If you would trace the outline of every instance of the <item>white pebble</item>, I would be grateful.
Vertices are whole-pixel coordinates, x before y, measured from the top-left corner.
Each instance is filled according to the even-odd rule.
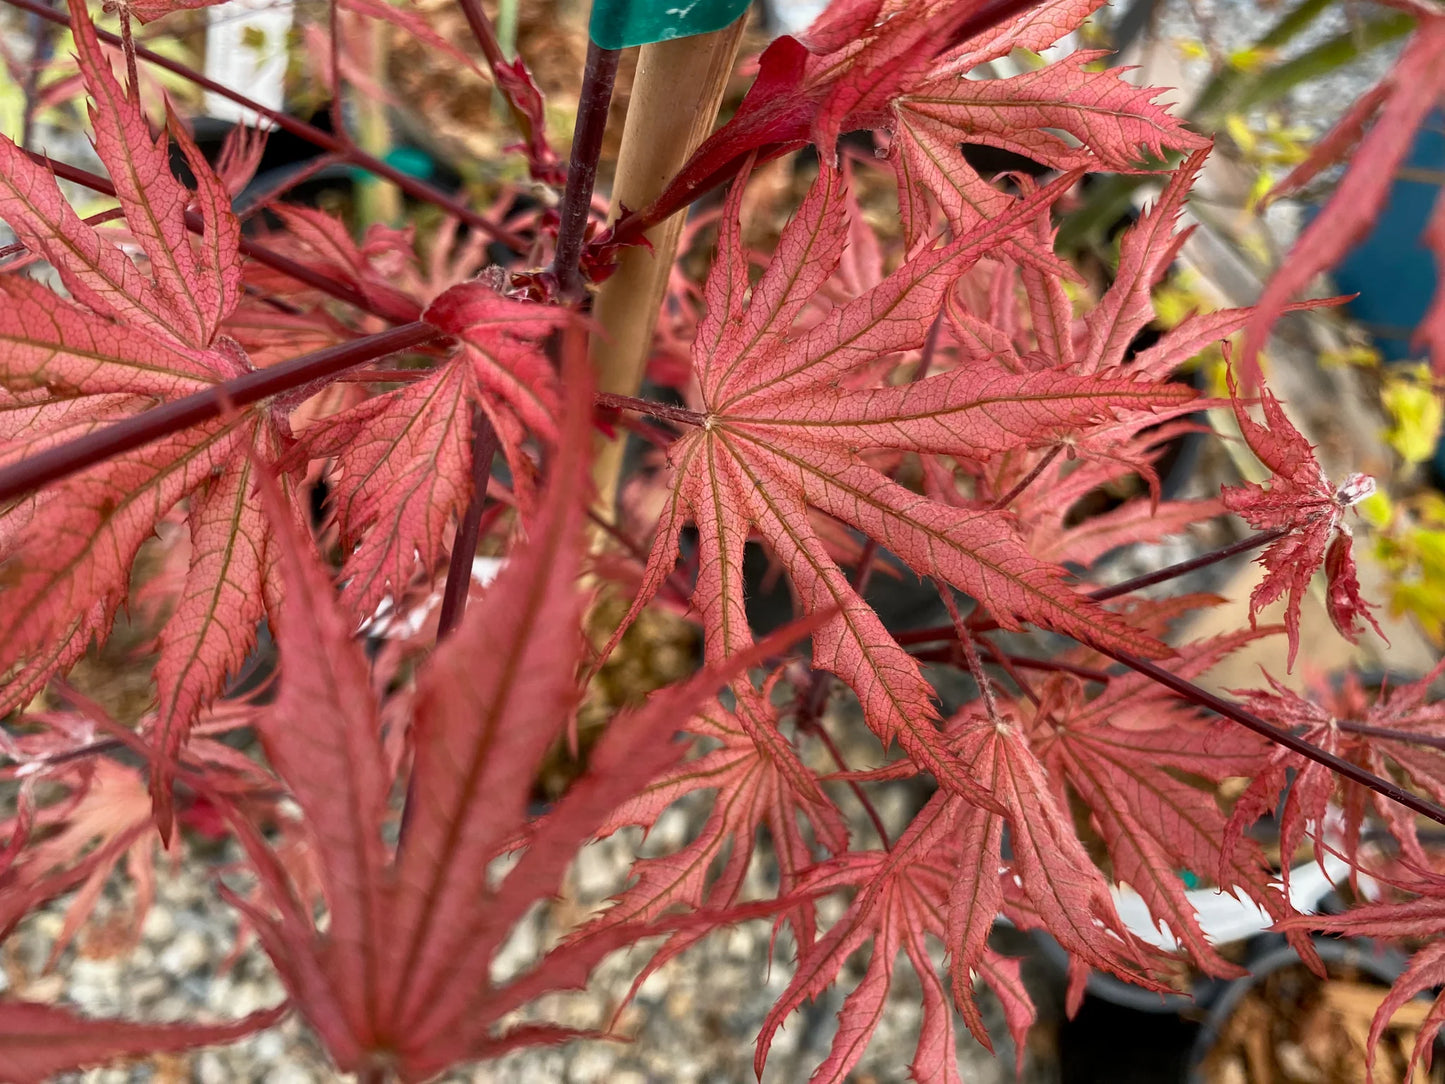
[[[280,1065],[270,1070],[264,1078],[264,1084],[315,1084],[315,1078],[309,1070],[293,1063]]]
[[[603,1043],[585,1043],[578,1047],[570,1058],[566,1078],[569,1084],[596,1084],[613,1079],[609,1074],[616,1060],[616,1054]]]
[[[159,954],[158,963],[162,970],[173,975],[187,975],[197,970],[206,963],[210,955],[209,945],[205,937],[193,930],[184,930]]]
[[[175,918],[169,907],[153,906],[146,915],[141,926],[141,933],[145,940],[154,943],[168,942],[175,936],[176,926]]]

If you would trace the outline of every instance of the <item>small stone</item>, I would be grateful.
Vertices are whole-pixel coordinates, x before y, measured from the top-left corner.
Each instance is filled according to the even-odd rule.
[[[315,1078],[310,1071],[299,1065],[293,1063],[276,1066],[269,1071],[264,1078],[264,1084],[315,1084]]]
[[[168,907],[153,906],[146,915],[141,926],[142,937],[153,944],[168,942],[176,935],[176,920]]]
[[[677,969],[673,960],[653,971],[643,982],[637,992],[637,1000],[657,1002],[664,998],[672,985]]]
[[[612,1079],[610,1074],[616,1059],[615,1052],[602,1043],[586,1043],[577,1048],[569,1060],[566,1079],[569,1084],[597,1084]]]
[[[261,1033],[256,1037],[253,1048],[254,1057],[256,1061],[263,1064],[276,1061],[282,1056],[285,1050],[285,1041],[283,1036],[272,1030]]]
[[[119,1013],[122,1009],[121,1001],[122,987],[120,966],[116,961],[106,960],[102,961],[81,957],[74,960],[67,972],[69,995],[76,1003],[89,1012],[98,1015],[110,1015]]]
[[[609,1084],[648,1084],[647,1077],[641,1072],[629,1069],[625,1069],[614,1072],[609,1080]]]
[[[512,979],[536,960],[540,952],[540,933],[538,929],[538,915],[530,911],[515,927],[493,959],[490,970],[490,977],[494,983],[504,983]]]
[[[64,993],[67,981],[66,976],[58,973],[49,973],[26,984],[20,992],[26,1000],[44,1003],[53,1003]]]
[[[153,974],[128,981],[126,985],[128,996],[132,1003],[143,1006],[163,998],[168,991],[169,985],[165,977]]]
[[[689,989],[678,989],[673,991],[667,996],[664,1007],[667,1017],[674,1020],[681,1020],[690,1017],[694,1009],[695,999],[693,991]]]
[[[202,967],[207,961],[210,955],[209,946],[205,936],[194,930],[183,930],[175,938],[159,955],[158,962],[162,970],[169,974],[179,976],[188,975]]]
[[[256,983],[246,983],[237,985],[223,1006],[226,1016],[243,1017],[272,1005],[278,1000],[274,992],[265,985]]]
[[[729,930],[723,935],[726,940],[726,953],[732,958],[738,960],[752,960],[760,954],[759,949],[767,944],[765,928],[761,937],[755,930],[738,926]]]
[[[625,881],[631,858],[630,853],[617,846],[612,839],[584,847],[577,857],[574,876],[575,892],[581,900],[589,902],[603,899],[616,892]]]
[[[207,1051],[198,1055],[193,1065],[197,1084],[226,1084],[231,1078],[229,1071],[219,1055],[213,1052]]]
[[[33,917],[33,928],[36,933],[52,942],[59,937],[64,928],[64,917],[59,913],[47,911]]]

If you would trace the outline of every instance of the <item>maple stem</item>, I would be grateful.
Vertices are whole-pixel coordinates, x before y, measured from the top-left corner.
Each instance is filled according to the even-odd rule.
[[[625,549],[643,566],[647,564],[650,553],[632,539],[616,525],[593,509],[588,509],[588,517],[590,521]],[[664,579],[664,585],[671,588],[676,598],[685,604],[692,591],[691,585],[684,581],[679,570],[675,569]],[[596,665],[600,666],[604,660],[599,659]]]
[[[1153,662],[1097,644],[1088,646],[1157,682],[1183,698],[1237,723],[1306,758],[1322,765],[1339,775],[1398,803],[1416,814],[1445,825],[1445,808],[1406,790],[1395,783],[1374,774],[1347,760],[1318,747],[1295,734],[1274,725],[1249,711],[1165,670]]]
[[[472,450],[472,492],[454,540],[439,613],[437,637],[439,643],[455,628],[464,613],[469,592],[483,509],[485,504],[492,463],[499,446],[498,437],[490,420],[480,408],[474,408],[473,417],[474,436]]]
[[[394,323],[405,322],[408,318],[379,308],[361,293],[348,285],[321,273],[242,236],[237,245],[241,254],[345,303]],[[26,151],[31,159],[48,168],[58,177],[115,199],[116,191],[111,181],[97,174],[55,160],[39,152]],[[198,213],[188,210],[185,215],[187,230],[199,235],[204,232],[202,220]]]
[[[121,40],[127,75],[127,93],[134,101],[139,102],[140,90],[136,56],[136,49],[132,32],[129,9],[122,3],[118,8]]]
[[[657,403],[634,396],[603,392],[597,392],[594,397],[595,405],[602,408],[634,412],[661,419],[701,427],[706,421],[706,415],[698,411],[670,405]]]
[[[814,669],[811,673],[808,687],[802,695],[796,718],[800,730],[816,736],[824,746],[840,772],[847,773],[849,769],[834,741],[821,722],[822,713],[832,689],[833,675],[824,670]],[[876,540],[869,538],[865,544],[851,581],[854,591],[862,595],[870,578],[877,550]],[[891,850],[891,842],[880,815],[857,780],[849,780],[848,784],[870,819],[885,851]]]
[[[336,377],[336,383],[394,383],[409,384],[425,379],[433,374],[433,370],[418,368],[416,369],[376,369],[358,373],[346,373]]]
[[[1266,546],[1289,533],[1289,528],[1279,528],[1255,534],[1223,548],[1113,585],[1087,592],[1084,597],[1097,602],[1107,601],[1136,590],[1170,580],[1246,552]],[[955,639],[957,634],[951,624],[900,632],[894,637],[903,646]],[[982,621],[972,626],[975,631],[985,631],[997,626],[991,621]]]
[[[1345,720],[1335,720],[1335,725],[1341,730],[1349,733],[1412,744],[1436,749],[1445,750],[1445,737],[1421,734],[1411,731],[1392,728],[1377,727],[1367,724]]]
[[[261,370],[257,370],[180,399],[176,399],[66,443],[51,448],[0,469],[0,504],[58,480],[95,464],[252,403],[323,380],[370,361],[444,339],[445,335],[427,323],[414,322],[359,340],[315,351]]]
[[[124,219],[125,211],[118,207],[85,217],[82,221],[89,226],[97,226]],[[25,243],[17,241],[0,248],[0,260],[5,260],[29,254],[29,250]],[[0,272],[9,273],[9,265],[0,267]]]
[[[910,378],[910,383],[916,383],[925,379],[931,370],[940,336],[944,313],[940,311],[930,326],[928,333],[923,345],[918,366]]]
[[[1030,683],[1013,663],[1009,655],[997,649],[980,634],[977,639],[979,649],[987,652],[992,661],[1002,669],[1005,673],[1036,707],[1042,705],[1042,699]]]
[[[553,269],[563,299],[576,304],[586,296],[586,285],[580,267],[603,137],[610,107],[620,51],[602,48],[589,39],[584,77],[560,214],[559,232],[554,254]]]
[[[1094,601],[1106,601],[1139,589],[1167,581],[1230,558],[1268,545],[1290,533],[1290,528],[1278,528],[1255,534],[1223,548],[1134,578],[1109,587],[1097,589],[1088,593],[1087,597]]]
[[[879,838],[884,851],[890,851],[893,845],[880,814],[873,803],[857,780],[849,779],[846,783],[859,801]],[[807,729],[809,733],[818,738],[841,773],[847,773],[849,769],[846,762],[832,737],[819,720],[814,720]]]
[[[1013,669],[1063,673],[1070,674],[1091,682],[1108,683],[1113,676],[1105,671],[1083,666],[1010,653],[999,652],[996,648],[984,641],[978,644],[985,659],[1002,666],[1005,659]],[[918,661],[957,664],[956,647],[951,646],[909,652]]]
[[[968,632],[951,590],[946,584],[939,588],[940,597],[948,611],[958,637],[958,643],[964,655],[968,671],[975,681],[988,718],[997,725],[1001,720],[997,701],[992,685],[984,669],[972,636]]]
[[[500,42],[478,0],[457,0],[492,75],[494,88],[508,108],[512,121],[525,140],[532,137],[532,123],[513,95],[511,81],[498,75],[499,70],[509,66],[509,62]]]
[[[138,45],[134,55],[201,87],[226,98],[307,142],[333,153],[349,164],[389,181],[413,198],[436,206],[515,251],[524,251],[527,245],[523,238],[475,211],[446,193],[364,152],[342,134],[329,133],[285,113],[268,107],[222,85],[189,67]],[[68,29],[71,22],[67,15],[50,10],[41,0],[3,0],[9,5]],[[97,28],[98,38],[113,45],[122,44],[118,35]]]
[[[1017,483],[1004,495],[996,500],[991,507],[995,511],[1005,509],[1029,487],[1057,457],[1063,450],[1063,444],[1055,444],[1043,458]]]

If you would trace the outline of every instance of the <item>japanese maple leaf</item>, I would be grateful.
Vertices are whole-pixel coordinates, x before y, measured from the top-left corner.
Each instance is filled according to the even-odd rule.
[[[145,257],[145,270],[69,208],[50,173],[9,141],[0,141],[0,213],[26,247],[51,262],[73,300],[63,299],[22,278],[0,276],[0,380],[49,431],[18,436],[27,451],[62,432],[70,434],[79,418],[116,417],[123,396],[131,407],[201,391],[252,368],[242,350],[217,332],[240,295],[239,225],[225,189],[182,129],[172,128],[199,186],[192,194],[171,174],[166,139],[154,140],[135,94],[116,83],[82,4],[76,9],[74,34],[82,72],[92,97],[96,149],[110,172],[132,238]],[[215,419],[104,462],[0,513],[0,577],[5,605],[0,620],[0,673],[7,673],[0,712],[24,703],[55,672],[75,661],[93,635],[105,635],[125,590],[132,560],[159,520],[181,501],[188,501],[194,555],[186,587],[161,636],[153,787],[161,831],[169,831],[170,766],[194,717],[248,652],[266,603],[267,531],[252,490],[253,458],[274,459],[289,438],[283,418],[264,409]],[[186,228],[192,202],[204,228],[197,239]]]
[[[68,771],[47,773],[47,782],[62,785],[65,797],[34,811],[27,793],[16,817],[0,825],[0,837],[13,843],[23,839],[27,844],[12,862],[0,864],[0,938],[8,935],[22,918],[44,903],[69,892],[75,892],[50,957],[53,964],[91,914],[116,866],[123,861],[136,888],[132,924],[136,937],[154,894],[156,841],[152,828],[152,804],[143,779],[134,769],[98,757],[88,764],[70,765]],[[13,774],[24,778],[24,766]]]
[[[384,597],[399,595],[418,569],[433,570],[442,554],[448,525],[465,508],[473,487],[474,408],[482,412],[505,453],[524,512],[531,514],[533,465],[522,445],[529,434],[555,442],[558,393],[555,372],[539,342],[569,319],[564,310],[505,298],[478,282],[452,287],[427,309],[426,320],[456,335],[460,346],[452,358],[421,379],[319,421],[308,429],[303,440],[311,457],[334,457],[339,468],[338,513],[345,560],[346,599],[361,620],[371,615]]]
[[[1085,67],[1103,54],[1085,52],[1011,79],[966,79],[970,70],[1019,48],[1042,50],[1077,27],[1099,4],[1098,0],[1054,0],[1017,13],[1014,5],[869,0],[831,6],[800,40],[781,36],[761,56],[758,78],[730,122],[703,143],[656,203],[636,218],[638,227],[658,221],[725,177],[753,150],[767,157],[813,141],[831,162],[839,133],[860,128],[883,129],[894,134],[890,155],[897,171],[905,235],[910,244],[932,233],[931,200],[943,208],[954,231],[962,234],[1007,209],[1009,197],[980,178],[959,152],[959,143],[987,144],[1017,151],[1054,168],[1131,170],[1148,154],[1197,149],[1206,143],[1152,102],[1158,91],[1132,87],[1115,72],[1090,72]],[[1012,251],[1033,250],[1024,236],[1007,243]],[[961,35],[963,43],[938,51]]]
[[[1132,172],[1148,154],[1160,159],[1166,151],[1194,151],[1208,147],[1208,140],[1186,130],[1166,109],[1153,103],[1160,90],[1129,85],[1118,70],[1092,71],[1088,67],[1108,53],[1081,51],[1041,68],[1005,79],[969,79],[968,72],[1017,48],[1043,49],[1063,35],[1055,17],[1063,11],[1077,14],[1080,22],[1096,4],[1065,3],[1044,4],[1031,9],[1003,34],[964,44],[938,59],[923,78],[909,82],[889,101],[888,129],[894,134],[890,155],[897,173],[905,236],[910,241],[930,232],[933,219],[929,198],[940,206],[953,230],[965,231],[1002,210],[1004,196],[969,165],[959,147],[963,143],[983,144],[1011,150],[1050,168]]]
[[[1393,984],[1375,1012],[1367,1042],[1367,1072],[1372,1074],[1379,1043],[1396,1012],[1421,994],[1445,988],[1445,909],[1445,877],[1422,869],[1416,879],[1403,887],[1419,896],[1404,902],[1391,901],[1360,904],[1336,916],[1297,916],[1284,925],[1294,929],[1313,929],[1355,937],[1426,943],[1414,952],[1405,971]],[[1423,1064],[1426,1074],[1430,1071],[1436,1040],[1445,1022],[1445,992],[1441,992],[1419,1025],[1405,1072],[1407,1078],[1416,1072],[1416,1064]]]
[[[293,251],[306,265],[352,287],[377,312],[400,324],[417,319],[423,307],[410,293],[398,287],[396,281],[414,260],[411,231],[373,225],[359,246],[342,221],[314,208],[276,204],[270,207],[287,228],[281,248]],[[278,293],[295,293],[295,282],[277,272],[252,271],[252,282],[267,286],[274,284]]]
[[[1184,363],[1246,325],[1254,310],[1245,308],[1191,314],[1142,352],[1133,350],[1139,334],[1155,320],[1153,293],[1193,229],[1175,230],[1208,151],[1202,148],[1189,156],[1169,177],[1159,197],[1122,236],[1118,266],[1108,290],[1079,318],[1059,276],[1031,261],[996,253],[1001,268],[991,285],[991,304],[974,313],[956,290],[944,308],[960,346],[973,361],[993,357],[1015,371],[1055,368],[1082,374],[1124,367],[1137,379],[1166,380]],[[1151,501],[1089,526],[1099,534],[1088,550],[1096,557],[1108,543],[1160,538],[1217,507],[1215,502],[1198,505],[1172,504],[1159,509],[1160,483],[1150,450],[1167,437],[1183,435],[1193,423],[1170,420],[1213,404],[1187,400],[1143,410],[1122,410],[1083,428],[1063,442],[1071,460],[1086,459],[1096,468],[1089,472],[1062,458],[1051,467],[1042,461],[1058,449],[1027,451],[991,461],[986,472],[992,492],[1006,495],[1036,467],[1047,472],[1027,488],[1032,505],[1019,516],[1024,523],[1041,524],[1053,517],[1037,504],[1045,499],[1056,514],[1067,512],[1071,499],[1052,496],[1061,484],[1077,500],[1090,476],[1099,484],[1135,472],[1149,485]],[[1040,251],[1052,250],[1055,231],[1043,220],[1036,224]],[[1024,288],[999,295],[999,288],[1010,286],[1015,270]],[[1289,306],[1295,308],[1332,304],[1335,298]],[[1090,555],[1069,552],[1071,561],[1088,563]],[[1131,526],[1141,533],[1129,538]]]
[[[938,747],[930,691],[915,664],[898,646],[829,557],[808,518],[810,505],[875,538],[916,571],[968,592],[1008,628],[1026,620],[1066,633],[1157,654],[1161,648],[1117,616],[1085,602],[1065,584],[1061,570],[1031,557],[1007,514],[952,507],[921,498],[870,465],[861,454],[877,449],[979,457],[1050,441],[1113,410],[1191,396],[1120,374],[1011,373],[990,364],[961,368],[904,386],[854,386],[858,369],[921,343],[952,279],[1047,206],[1070,179],[1064,177],[975,231],[942,247],[921,249],[888,278],[799,334],[791,331],[795,317],[836,266],[844,236],[840,176],[826,168],[780,240],[777,252],[750,295],[738,230],[739,187],[729,196],[716,263],[707,283],[708,311],[692,350],[703,405],[698,427],[671,446],[675,477],[633,615],[645,605],[670,570],[684,521],[694,519],[700,531],[700,571],[694,600],[701,613],[711,658],[750,641],[743,608],[742,554],[752,526],[788,572],[807,612],[837,605],[840,613],[814,640],[814,664],[838,675],[858,693],[870,724],[886,743],[896,736],[914,759],[958,793],[978,793]]]
[[[268,757],[295,798],[313,838],[330,920],[321,927],[265,839],[242,817],[233,822],[270,897],[267,910],[238,899],[292,995],[341,1070],[365,1073],[384,1067],[406,1082],[428,1080],[455,1063],[498,1056],[515,1047],[589,1035],[560,1025],[508,1026],[506,1016],[546,992],[580,986],[601,957],[640,938],[718,922],[712,914],[615,926],[555,947],[535,968],[501,985],[490,980],[490,968],[513,927],[534,903],[557,892],[578,848],[602,825],[611,810],[679,759],[685,747],[666,739],[741,668],[760,662],[762,646],[613,720],[589,757],[589,770],[539,823],[529,817],[532,787],[540,762],[575,710],[585,594],[578,582],[585,546],[591,387],[577,349],[550,484],[527,541],[417,673],[412,726],[414,753],[402,844],[392,849],[386,842],[394,780],[383,748],[380,717],[362,647],[350,634],[355,622],[337,605],[330,581],[304,547],[267,483],[262,492],[278,510],[279,567],[289,602],[276,624],[283,669],[279,697],[258,722]],[[522,854],[499,884],[491,861],[518,846]]]
[[[801,960],[793,979],[771,1010],[759,1036],[755,1067],[760,1077],[774,1037],[786,1019],[807,1000],[819,997],[836,979],[856,950],[872,942],[868,971],[843,1001],[839,1028],[827,1057],[810,1078],[814,1081],[844,1081],[861,1058],[881,1017],[900,952],[905,953],[923,989],[923,1021],[909,1077],[915,1081],[959,1082],[953,1015],[947,987],[930,957],[929,939],[953,945],[951,895],[963,849],[980,843],[960,821],[960,804],[940,792],[918,813],[891,850],[851,852],[809,869],[802,882],[813,890],[857,888],[848,909]],[[976,939],[954,949],[950,968],[953,973],[953,998],[973,1036],[992,1052],[993,1045],[973,996],[973,973],[980,974],[1000,998],[1021,1066],[1026,1034],[1034,1019],[1034,1008],[1022,984],[1018,960],[1005,959]],[[996,911],[982,925],[985,937]]]
[[[930,934],[949,947],[953,999],[973,1034],[986,1045],[990,1044],[972,994],[974,973],[980,974],[1001,996],[1017,1044],[1032,1020],[1032,1008],[1018,981],[1017,965],[990,952],[987,937],[1000,911],[1021,925],[1035,925],[1034,915],[1084,967],[1102,967],[1151,989],[1164,989],[1150,974],[1166,959],[1130,935],[1117,915],[1106,882],[1079,842],[1066,808],[1056,798],[1048,775],[1015,720],[968,714],[967,709],[949,722],[949,747],[1007,811],[1004,817],[940,790],[914,818],[905,833],[887,853],[851,853],[818,866],[802,880],[807,888],[860,886],[847,912],[801,958],[793,979],[764,1022],[755,1062],[760,1074],[776,1029],[805,999],[815,998],[832,983],[852,952],[872,940],[873,946],[867,974],[845,1001],[833,1047],[813,1080],[840,1082],[861,1055],[876,1025],[900,948],[907,953],[924,986],[925,1017],[911,1075],[917,1080],[958,1081],[951,1015],[941,983],[928,954],[925,937]],[[1008,823],[1010,858],[1003,857],[1003,830]]]
[[[289,1011],[286,1005],[260,1011],[239,1020],[220,1024],[143,1024],[116,1020],[100,1022],[55,1005],[0,1000],[0,1064],[4,1065],[5,1079],[13,1084],[43,1084],[66,1070],[86,1069],[129,1058],[139,1059],[234,1041],[277,1024]]]
[[[1343,687],[1318,703],[1301,697],[1266,675],[1271,689],[1239,692],[1248,709],[1281,727],[1298,732],[1305,739],[1384,778],[1400,778],[1436,802],[1445,799],[1445,752],[1429,744],[1445,736],[1445,705],[1429,701],[1429,688],[1442,673],[1442,665],[1420,680],[1382,692],[1373,702],[1364,694],[1355,675],[1349,675]],[[1341,780],[1327,768],[1277,747],[1237,804],[1226,838],[1226,850],[1257,818],[1271,813],[1288,784],[1279,822],[1281,854],[1293,854],[1308,835],[1313,836],[1316,856],[1323,860],[1323,825],[1331,804],[1338,801],[1344,812],[1341,852],[1352,864],[1357,860],[1365,819],[1370,810],[1388,826],[1409,861],[1428,867],[1430,856],[1420,839],[1413,816],[1393,801]]]
[[[962,288],[949,293],[944,309],[962,358],[972,365],[992,359],[1017,372],[1048,369],[1090,374],[1124,367],[1138,379],[1167,380],[1176,368],[1212,342],[1242,326],[1250,312],[1244,309],[1187,318],[1146,352],[1131,352],[1137,336],[1155,317],[1151,293],[1188,234],[1174,229],[1207,152],[1201,149],[1170,175],[1162,193],[1123,237],[1115,279],[1100,299],[1079,319],[1060,276],[1000,252],[985,305],[967,303]],[[1159,479],[1153,465],[1164,443],[1199,426],[1172,418],[1204,405],[1187,400],[1138,410],[1121,409],[1069,435],[1062,443],[1070,456],[1058,457],[1059,447],[1014,451],[973,466],[989,492],[1018,512],[1036,556],[1086,565],[1121,543],[1160,539],[1218,511],[1218,501],[1159,503]],[[1070,510],[1091,491],[1136,473],[1149,484],[1150,498],[1065,529]],[[1036,223],[1040,250],[1052,250],[1055,231],[1045,220]],[[945,496],[956,487],[947,482],[938,488]],[[1015,271],[1023,289],[1012,288]]]
[[[1221,487],[1224,505],[1259,530],[1285,529],[1289,532],[1266,548],[1258,559],[1267,574],[1250,595],[1251,623],[1258,611],[1282,596],[1287,598],[1285,624],[1289,640],[1288,666],[1293,667],[1299,644],[1299,623],[1302,598],[1315,571],[1323,564],[1327,575],[1327,612],[1339,633],[1351,642],[1356,642],[1366,620],[1380,636],[1384,635],[1360,592],[1352,550],[1352,535],[1344,519],[1345,510],[1375,492],[1374,478],[1352,473],[1338,488],[1327,479],[1310,445],[1287,418],[1278,400],[1267,389],[1260,392],[1266,426],[1250,418],[1230,372],[1227,377],[1236,418],[1246,443],[1273,475],[1267,485],[1247,482],[1235,487]]]
[[[1219,848],[1229,820],[1218,804],[1214,788],[1227,777],[1256,775],[1267,761],[1270,747],[1225,721],[1204,718],[1195,708],[1146,678],[1133,673],[1112,677],[1099,695],[1087,700],[1077,678],[1057,676],[1042,694],[1043,703],[1029,713],[1029,742],[1048,771],[1061,807],[1069,808],[1070,795],[1082,802],[1109,852],[1113,877],[1137,891],[1157,925],[1167,925],[1170,936],[1203,972],[1221,976],[1237,976],[1241,970],[1220,956],[1201,929],[1177,871],[1183,869],[1218,882],[1221,890],[1246,896],[1277,920],[1291,913],[1259,846],[1251,840],[1227,849],[1222,863]],[[1192,679],[1264,633],[1245,630],[1185,646],[1170,664],[1171,672]]]
[[[676,906],[726,908],[735,903],[757,846],[758,830],[766,826],[780,873],[779,895],[786,896],[800,888],[800,875],[813,864],[813,854],[800,825],[806,820],[816,841],[837,856],[847,850],[849,832],[840,814],[778,726],[779,710],[768,702],[772,682],[762,696],[746,685],[736,688],[737,708],[729,713],[715,706],[687,721],[686,731],[721,745],[665,772],[613,813],[597,833],[603,837],[627,825],[653,826],[664,811],[676,801],[699,790],[715,790],[711,813],[704,827],[684,849],[663,856],[638,860],[632,868],[638,878],[583,933],[661,916]],[[813,936],[812,906],[803,906],[790,913],[800,945],[808,946]],[[694,938],[678,936],[648,963],[647,974],[689,945]]]

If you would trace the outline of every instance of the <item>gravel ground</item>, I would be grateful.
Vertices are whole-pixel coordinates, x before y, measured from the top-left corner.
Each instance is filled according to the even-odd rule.
[[[156,901],[142,924],[140,943],[127,954],[106,956],[103,944],[83,938],[48,972],[44,966],[62,926],[65,899],[26,920],[0,951],[0,994],[71,1005],[89,1015],[151,1021],[213,1021],[241,1016],[283,1000],[284,990],[267,957],[253,943],[233,960],[237,915],[219,899],[214,886],[217,863],[185,861],[159,868]],[[560,1048],[524,1050],[492,1063],[443,1077],[447,1084],[553,1084],[719,1083],[752,1080],[753,1042],[764,1016],[791,979],[790,945],[780,940],[777,964],[768,963],[770,925],[756,921],[721,932],[649,977],[621,1017],[619,1029],[636,1037],[632,1043],[578,1042]],[[199,1084],[306,1084],[349,1079],[331,1069],[324,1052],[304,1024],[295,1017],[234,1045],[112,1069],[66,1074],[59,1080],[100,1084],[195,1081]],[[578,858],[561,899],[531,912],[498,959],[494,974],[499,979],[526,968],[537,952],[623,884],[641,833],[629,830],[588,847]],[[918,982],[902,965],[876,1037],[853,1079],[879,1082],[904,1081],[917,1037],[921,1000]],[[837,989],[796,1015],[776,1037],[764,1082],[778,1084],[804,1080],[827,1052],[845,989]],[[551,996],[533,1006],[534,1017],[586,1028],[602,1025],[637,973],[642,956],[621,951],[604,962],[586,993]],[[996,1003],[981,989],[981,1000],[1002,1054],[997,1060],[961,1031],[959,1062],[971,1084],[999,1084],[1012,1079],[1013,1052]],[[674,809],[659,824],[647,848],[681,846],[707,808],[695,801]],[[129,896],[113,884],[96,912],[100,927],[128,919]],[[1027,1078],[1036,1084],[1052,1080],[1048,1068],[1036,1065]],[[905,810],[896,802],[885,814],[898,821]],[[858,979],[863,960],[848,975]]]

